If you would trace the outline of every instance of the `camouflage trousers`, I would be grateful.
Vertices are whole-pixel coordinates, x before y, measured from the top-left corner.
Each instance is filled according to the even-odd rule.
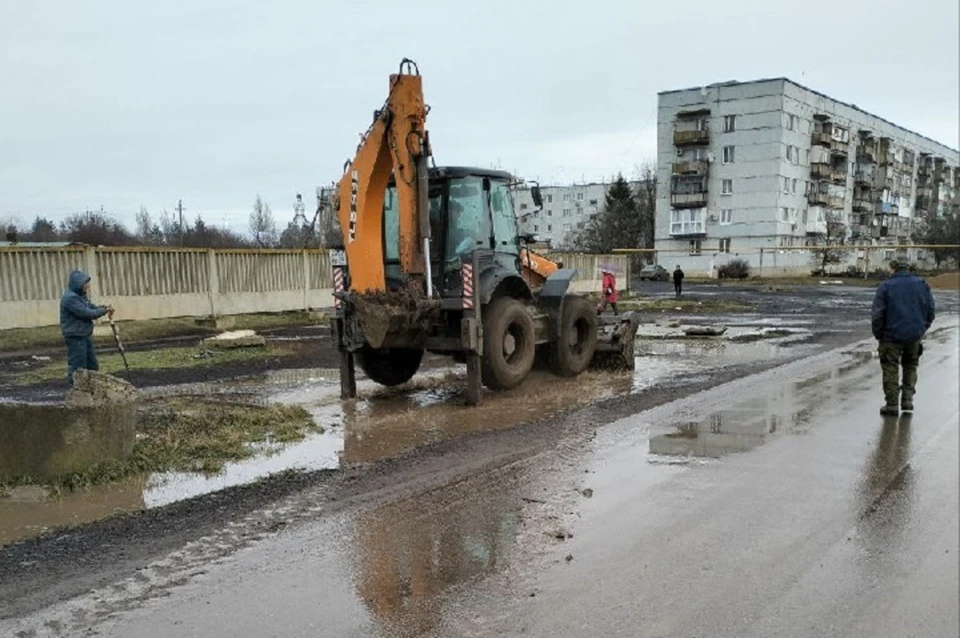
[[[912,343],[904,344],[888,342],[881,342],[878,349],[881,368],[883,389],[887,406],[899,406],[901,400],[908,403],[912,402],[917,381],[919,360],[923,352],[923,346],[921,340]],[[901,366],[903,371],[901,381],[900,372]]]

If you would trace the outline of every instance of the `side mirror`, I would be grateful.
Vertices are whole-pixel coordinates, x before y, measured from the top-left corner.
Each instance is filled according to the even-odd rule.
[[[542,195],[538,184],[534,184],[531,188],[531,195],[534,205],[539,208],[542,207],[543,203]]]

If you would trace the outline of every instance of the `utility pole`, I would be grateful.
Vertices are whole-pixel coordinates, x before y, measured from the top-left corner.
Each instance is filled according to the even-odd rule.
[[[182,199],[179,199],[177,208],[179,221],[179,235],[180,245],[183,246],[184,240],[184,231],[183,210]]]

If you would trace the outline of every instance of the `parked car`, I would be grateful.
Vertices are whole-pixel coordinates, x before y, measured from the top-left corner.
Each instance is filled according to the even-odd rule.
[[[657,264],[650,264],[642,268],[637,277],[642,281],[648,280],[655,281],[668,281],[670,278],[670,273],[663,267]]]

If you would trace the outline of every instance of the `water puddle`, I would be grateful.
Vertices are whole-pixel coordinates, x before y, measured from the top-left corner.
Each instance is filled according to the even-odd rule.
[[[853,386],[868,378],[869,372],[866,366],[873,363],[873,353],[869,351],[856,351],[849,354],[849,360],[835,369],[807,377],[799,381],[787,383],[761,396],[755,396],[734,402],[729,408],[708,414],[698,419],[673,424],[669,431],[650,437],[649,450],[652,455],[717,458],[732,453],[748,451],[783,433],[801,434],[805,432],[814,413],[826,406],[840,404]]]

